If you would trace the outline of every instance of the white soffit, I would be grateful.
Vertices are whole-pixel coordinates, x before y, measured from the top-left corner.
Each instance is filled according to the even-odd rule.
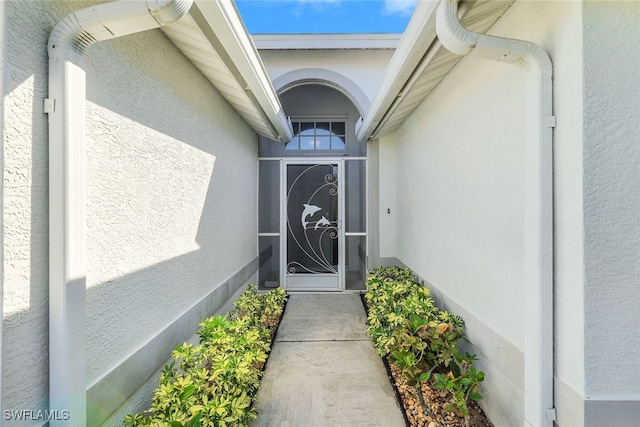
[[[395,33],[371,33],[369,34],[257,34],[252,36],[255,45],[258,50],[294,50],[327,49],[339,50],[346,49],[371,49],[390,50],[396,48],[401,37],[401,34]]]
[[[357,130],[358,139],[362,141],[382,136],[396,130],[405,119],[431,92],[463,57],[447,51],[437,39],[435,29],[435,17],[438,1],[420,2],[388,66],[380,86],[373,99],[370,110],[362,120]],[[485,33],[516,0],[472,0],[460,2],[461,24],[468,29],[475,32]]]
[[[274,140],[289,141],[292,137],[292,130],[264,67],[232,1],[228,0],[196,0],[187,15],[178,21],[161,29],[188,59],[197,67],[257,133]]]

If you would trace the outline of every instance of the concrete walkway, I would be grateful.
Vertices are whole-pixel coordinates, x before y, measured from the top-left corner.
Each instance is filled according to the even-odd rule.
[[[383,364],[366,335],[366,315],[358,294],[319,295],[315,294],[293,294],[290,298],[271,353],[256,404],[258,418],[250,426],[367,426],[404,427],[405,423]]]

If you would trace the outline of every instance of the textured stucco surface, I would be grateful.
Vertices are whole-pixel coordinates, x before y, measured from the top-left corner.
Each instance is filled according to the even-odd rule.
[[[88,55],[88,87],[87,214],[88,219],[87,334],[88,382],[92,381],[183,313],[216,286],[245,265],[255,256],[256,216],[256,169],[257,147],[255,135],[215,90],[160,32],[148,32],[96,46]]]
[[[386,199],[395,197],[396,209],[395,218],[397,257],[463,306],[469,308],[518,347],[522,347],[523,303],[522,297],[523,241],[523,151],[521,130],[524,119],[524,77],[514,67],[466,58],[407,119],[396,133],[382,139],[381,144],[394,144],[396,153],[396,185],[389,187],[389,195],[380,199],[384,211]]]
[[[1,3],[5,10],[5,20],[2,30],[5,34],[5,55],[2,59],[6,77],[2,89],[4,109],[3,149],[4,163],[3,196],[3,252],[4,283],[3,312],[2,409],[45,409],[48,390],[48,242],[48,182],[47,119],[42,110],[42,100],[47,93],[46,43],[49,31],[63,12],[51,3],[18,1]]]
[[[262,50],[260,54],[265,66],[272,81],[276,81],[282,76],[300,69],[327,70],[337,73],[353,82],[368,98],[369,103],[373,99],[388,62],[393,54],[394,50],[318,50],[314,51],[304,50]]]
[[[95,45],[86,55],[87,87],[87,357],[89,382],[101,377],[256,256],[256,167],[257,147],[255,134],[219,94],[158,30]],[[47,119],[41,108],[47,93],[47,65],[46,42],[52,26],[65,14],[91,4],[86,2],[14,1],[1,3],[6,10],[6,55],[3,59],[6,75],[3,90],[4,111],[3,146],[4,163],[3,200],[4,269],[2,409],[37,409],[45,407],[48,383],[48,180]]]
[[[396,257],[420,274],[447,299],[470,315],[467,321],[470,340],[478,343],[489,359],[486,366],[505,379],[485,384],[486,399],[500,402],[489,411],[497,424],[509,425],[522,417],[522,381],[516,366],[524,346],[524,216],[524,150],[526,117],[525,94],[531,83],[522,71],[513,66],[469,58],[465,58],[403,124],[398,131],[380,140],[380,177],[385,169],[391,171],[391,183],[380,181],[380,235],[396,235],[396,252],[384,254]],[[536,42],[550,54],[555,68],[555,104],[558,124],[555,130],[555,268],[557,318],[556,322],[556,374],[570,396],[563,396],[570,407],[580,405],[584,379],[584,365],[579,355],[583,352],[582,325],[583,276],[582,173],[581,35],[582,7],[579,2],[516,2],[488,33]],[[558,411],[564,425],[579,425],[582,414]],[[396,205],[395,213],[387,214],[387,208]],[[492,341],[501,346],[481,346]]]
[[[637,79],[640,74],[640,59],[637,54],[637,47],[640,42],[640,2],[587,2],[584,7],[584,167],[585,263],[585,372],[585,393],[589,398],[605,400],[612,399],[640,401],[640,359],[638,355],[640,336],[637,332],[640,327],[640,293],[638,289],[640,278],[640,147],[637,140],[640,133],[640,86]],[[640,405],[636,402],[636,415]]]

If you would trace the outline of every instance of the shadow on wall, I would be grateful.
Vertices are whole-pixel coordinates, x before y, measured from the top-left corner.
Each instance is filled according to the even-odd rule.
[[[255,193],[257,152],[254,132],[159,30],[96,45],[86,55],[87,82],[88,234],[87,354],[89,382],[98,379],[256,256]],[[5,238],[5,306],[10,306],[3,323],[3,354],[2,409],[47,409],[48,381],[48,183],[47,117],[42,111],[42,101],[47,95],[46,39],[54,24],[67,13],[90,4],[55,2],[5,2],[7,14],[4,27],[7,54],[4,113],[13,120],[3,127],[5,163],[3,234]],[[125,271],[115,267],[128,264],[136,266]]]

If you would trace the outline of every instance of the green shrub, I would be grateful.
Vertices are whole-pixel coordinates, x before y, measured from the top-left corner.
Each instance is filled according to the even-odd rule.
[[[279,287],[267,293],[259,293],[256,285],[251,285],[235,303],[235,310],[224,316],[218,316],[205,319],[200,325],[200,345],[183,344],[176,347],[172,354],[174,360],[163,369],[158,387],[155,391],[151,408],[143,414],[126,415],[125,425],[139,426],[195,427],[204,426],[245,426],[257,416],[252,404],[257,395],[263,367],[270,349],[270,343],[287,298],[285,291]]]
[[[479,392],[479,385],[484,379],[484,373],[477,371],[473,365],[476,356],[472,354],[462,354],[457,347],[458,341],[464,337],[463,330],[464,322],[460,317],[439,309],[433,301],[427,288],[418,283],[409,269],[396,267],[377,267],[367,280],[368,292],[364,295],[368,310],[368,335],[372,338],[376,351],[382,356],[388,356],[391,362],[401,370],[409,385],[414,386],[416,397],[423,407],[425,413],[430,413],[421,391],[421,384],[428,382],[437,390],[444,390],[450,393],[452,400],[448,410],[459,410],[466,418],[469,414],[467,407],[469,400],[478,400],[482,398]]]

